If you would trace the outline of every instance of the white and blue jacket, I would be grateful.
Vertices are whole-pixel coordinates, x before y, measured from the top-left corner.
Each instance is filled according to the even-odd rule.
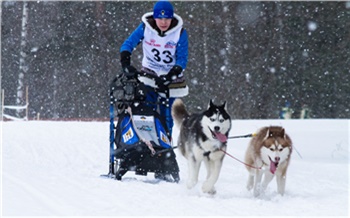
[[[120,52],[127,51],[131,53],[139,43],[142,43],[143,52],[142,67],[142,71],[149,74],[158,75],[156,76],[166,75],[172,67],[176,65],[180,66],[183,70],[176,80],[169,86],[170,90],[170,97],[182,97],[188,95],[188,88],[184,80],[183,72],[186,67],[188,59],[188,36],[186,31],[183,27],[183,21],[181,17],[174,13],[174,17],[168,30],[162,33],[157,26],[153,17],[153,11],[142,15],[142,22],[123,43],[120,49]],[[154,87],[156,86],[153,80],[146,77],[139,77],[139,80],[147,85]]]

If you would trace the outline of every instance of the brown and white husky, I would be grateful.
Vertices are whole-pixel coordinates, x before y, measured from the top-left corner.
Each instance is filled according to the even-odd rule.
[[[247,184],[247,189],[250,190],[254,187],[254,196],[256,197],[262,194],[276,174],[277,186],[277,190],[279,194],[284,195],[285,192],[286,176],[287,169],[289,164],[292,151],[292,142],[289,136],[285,132],[285,128],[278,126],[262,127],[255,136],[251,139],[245,155],[245,160],[248,165],[262,169],[257,169],[247,166],[249,172],[249,176]],[[262,181],[263,174],[265,179]]]

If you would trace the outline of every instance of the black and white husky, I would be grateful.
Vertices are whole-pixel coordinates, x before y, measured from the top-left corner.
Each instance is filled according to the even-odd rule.
[[[201,113],[189,115],[182,100],[177,99],[172,106],[172,116],[176,125],[180,130],[178,141],[178,146],[181,152],[188,162],[188,171],[187,188],[190,189],[197,185],[200,166],[202,161],[204,161],[207,171],[207,177],[202,187],[203,193],[215,194],[216,192],[214,185],[217,181],[219,176],[223,160],[225,154],[220,149],[226,151],[226,145],[229,132],[231,128],[231,119],[226,109],[226,102],[220,106],[213,104],[211,99],[209,103],[208,109]]]

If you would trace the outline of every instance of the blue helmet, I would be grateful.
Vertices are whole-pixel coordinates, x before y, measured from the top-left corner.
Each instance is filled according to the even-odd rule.
[[[153,12],[153,16],[155,19],[158,18],[173,18],[174,14],[174,10],[172,4],[168,1],[164,1],[160,0],[154,5]]]

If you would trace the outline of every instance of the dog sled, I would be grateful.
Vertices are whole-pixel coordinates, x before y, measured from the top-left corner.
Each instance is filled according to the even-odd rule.
[[[109,173],[105,176],[119,180],[129,171],[134,171],[136,175],[141,175],[145,176],[149,173],[154,173],[155,178],[172,182],[177,182],[180,180],[179,173],[179,169],[171,143],[171,136],[165,122],[165,117],[161,117],[159,113],[149,106],[163,104],[169,107],[169,89],[166,87],[152,88],[141,83],[137,77],[140,73],[135,74],[130,73],[120,75],[113,80],[110,86],[110,135],[109,146],[110,150],[109,161]],[[165,95],[167,100],[164,102],[146,102],[146,94],[150,91],[156,91]],[[115,124],[115,115],[118,121]],[[155,82],[159,77],[154,77]]]

